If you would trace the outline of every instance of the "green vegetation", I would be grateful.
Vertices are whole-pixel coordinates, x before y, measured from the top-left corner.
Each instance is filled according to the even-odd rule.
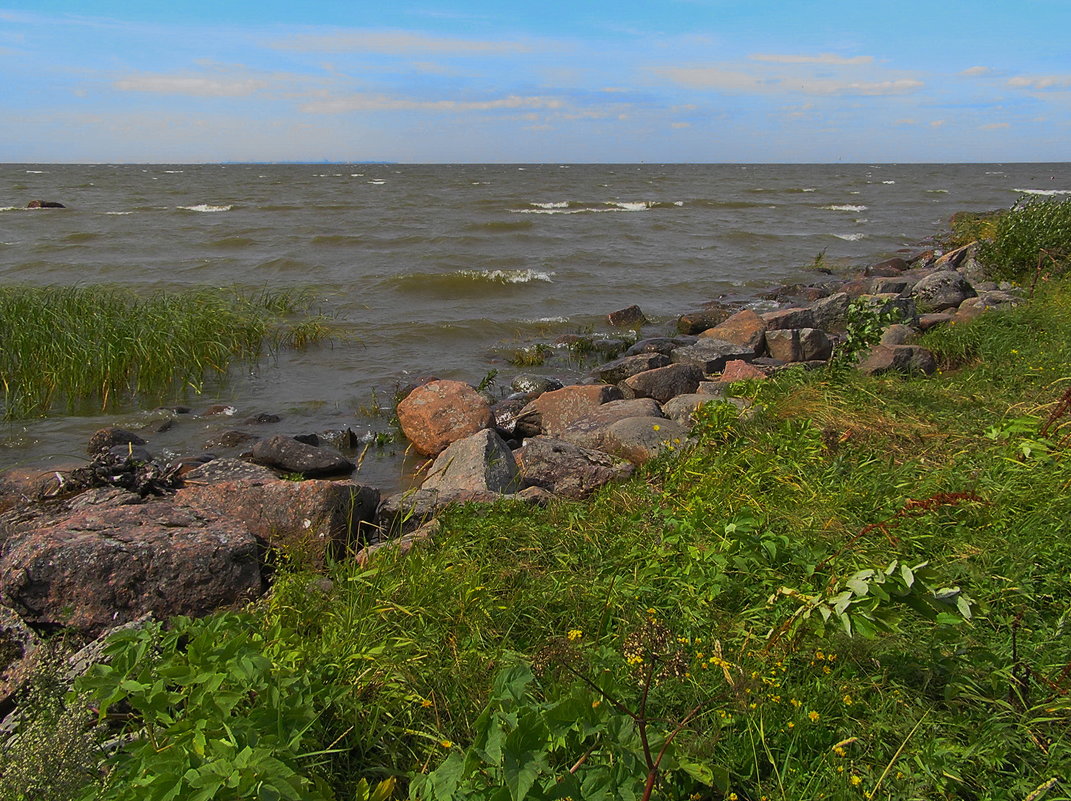
[[[308,300],[299,293],[284,291],[245,293],[235,290],[201,289],[143,295],[121,287],[83,285],[68,287],[0,286],[0,374],[3,417],[18,418],[46,414],[55,407],[107,409],[127,402],[135,395],[161,400],[187,387],[199,391],[208,375],[223,376],[233,361],[258,361],[265,348],[304,347],[330,335],[323,318],[296,316],[308,307]]]
[[[992,277],[998,280],[1033,281],[1041,274],[1061,274],[1071,262],[1071,198],[1059,200],[1052,198],[1023,197],[1008,211],[977,214],[956,214],[951,222],[953,230],[948,245],[959,246],[980,240],[978,256]]]

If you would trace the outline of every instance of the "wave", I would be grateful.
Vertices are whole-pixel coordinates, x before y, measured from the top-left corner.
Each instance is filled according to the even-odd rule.
[[[26,175],[27,174],[45,174],[45,171],[39,170],[25,170]]]
[[[474,288],[503,288],[537,282],[552,283],[554,273],[527,269],[498,269],[494,270],[460,270],[448,273],[409,273],[391,278],[387,282],[405,291],[424,292],[440,294],[452,291],[457,292],[466,292]]]
[[[881,182],[883,183],[882,184],[888,185],[892,185],[896,183],[894,180],[885,180]]]
[[[311,245],[322,246],[350,246],[363,244],[365,241],[364,237],[357,235],[333,234],[335,235],[318,235],[313,237],[311,241]]]
[[[849,234],[833,234],[831,235],[846,241],[857,241],[866,238],[867,235],[862,233],[853,233]]]
[[[1046,196],[1071,195],[1071,190],[1051,190],[1031,189],[1018,188],[1011,190],[1017,193],[1035,195]]]
[[[197,204],[199,205],[187,206],[177,206],[178,209],[196,212],[206,213],[227,212],[235,207],[232,205],[221,205]]]
[[[501,220],[471,223],[465,226],[466,230],[475,231],[504,232],[509,232],[529,230],[533,227],[533,221],[524,219],[522,220]]]
[[[91,241],[100,238],[100,234],[92,232],[74,232],[63,237],[62,241],[74,244]]]
[[[211,242],[210,246],[216,248],[234,249],[248,247],[256,244],[256,240],[248,237],[240,236],[232,236],[219,239]]]
[[[133,214],[133,211],[110,211],[105,213],[106,215],[113,216],[124,216]]]
[[[950,190],[944,189],[931,189],[926,191],[927,193],[944,194],[948,194]]]
[[[593,203],[578,201],[533,202],[529,204],[532,208],[522,209],[510,209],[510,213],[529,214],[568,214],[647,211],[652,209],[682,207],[685,201],[620,201],[613,200],[600,203]]]
[[[843,211],[850,212],[860,212],[868,210],[868,206],[862,205],[843,204],[839,205],[828,205],[820,207],[825,210]]]

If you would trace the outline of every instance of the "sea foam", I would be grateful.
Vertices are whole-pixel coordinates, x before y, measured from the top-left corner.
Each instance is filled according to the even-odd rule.
[[[198,204],[191,206],[178,206],[179,209],[203,213],[213,213],[230,211],[233,207],[233,205],[223,205],[223,206],[204,204]]]
[[[842,205],[829,205],[821,207],[822,209],[829,210],[851,212],[860,212],[865,211],[869,208],[864,205],[858,205],[844,204]]]

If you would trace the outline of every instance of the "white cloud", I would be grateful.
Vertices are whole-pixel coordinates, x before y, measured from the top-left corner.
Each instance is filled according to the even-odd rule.
[[[942,127],[947,124],[947,120],[935,120],[930,122],[930,126],[936,128]]]
[[[303,105],[300,110],[307,113],[332,114],[362,111],[413,111],[454,112],[489,111],[508,109],[559,109],[565,104],[559,99],[547,96],[525,96],[513,95],[491,100],[476,101],[454,100],[417,100],[408,98],[369,94],[356,94],[350,96],[317,100]]]
[[[729,92],[760,93],[774,93],[797,92],[809,95],[859,95],[870,96],[907,94],[923,88],[924,82],[906,78],[882,81],[851,81],[803,76],[799,77],[787,77],[779,76],[767,78],[754,74],[715,67],[657,67],[654,72],[676,83],[695,89],[711,89]]]
[[[869,64],[873,62],[873,56],[842,57],[832,53],[823,53],[816,55],[766,54],[752,54],[747,57],[755,61],[770,62],[788,64],[806,64],[839,65],[839,66]]]
[[[1002,122],[1004,123],[992,123],[979,126],[979,130],[993,130],[1009,128],[1011,127],[1010,123]]]
[[[241,77],[151,74],[141,74],[115,80],[112,87],[122,91],[188,95],[203,97],[247,97],[269,87],[268,81],[259,78]]]
[[[1037,90],[1043,90],[1064,89],[1071,88],[1071,75],[1065,74],[1063,75],[1031,76],[1019,76],[1012,78],[1007,81],[1007,85],[1014,88],[1021,88]]]
[[[685,129],[691,127],[691,123],[687,122],[680,121],[680,122],[671,122],[671,128],[676,129]]]
[[[277,49],[318,52],[371,52],[395,55],[429,54],[452,55],[490,55],[528,52],[532,48],[525,43],[513,41],[493,41],[430,36],[421,33],[391,30],[387,31],[358,30],[321,34],[299,34],[273,42],[272,46]]]
[[[973,66],[960,72],[959,75],[967,77],[975,77],[990,74],[993,70],[989,67],[983,66]]]

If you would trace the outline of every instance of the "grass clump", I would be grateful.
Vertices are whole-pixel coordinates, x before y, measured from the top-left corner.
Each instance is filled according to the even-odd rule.
[[[85,408],[108,409],[140,395],[159,400],[186,387],[200,391],[208,375],[223,376],[234,361],[256,362],[264,351],[285,347],[303,347],[326,338],[330,333],[322,318],[297,317],[309,306],[302,294],[288,291],[244,292],[209,288],[141,295],[131,289],[109,286],[82,285],[65,287],[0,286],[0,373],[3,417],[15,419],[45,414],[58,406],[72,411]]]
[[[1008,280],[1021,280],[1043,270],[1062,272],[1071,260],[1071,198],[1059,200],[1052,198],[1021,198],[1010,211],[996,217],[989,228],[989,235],[983,238],[978,255],[996,278]]]

